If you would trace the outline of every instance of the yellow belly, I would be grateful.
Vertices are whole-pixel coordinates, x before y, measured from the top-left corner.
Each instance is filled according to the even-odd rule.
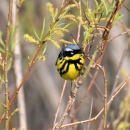
[[[77,78],[80,74],[80,70],[82,70],[83,65],[85,61],[83,55],[84,54],[76,54],[72,57],[67,57],[66,55],[66,57],[62,59],[58,59],[58,61],[56,63],[57,69],[62,78],[66,80],[73,80]],[[74,61],[78,60],[79,59],[75,65],[75,63],[71,61],[69,63],[69,60],[73,60]]]
[[[69,67],[69,68],[68,72],[62,75],[62,79],[63,78],[66,80],[72,80],[77,78],[80,74],[80,72],[75,69],[75,65],[74,64],[70,64]]]

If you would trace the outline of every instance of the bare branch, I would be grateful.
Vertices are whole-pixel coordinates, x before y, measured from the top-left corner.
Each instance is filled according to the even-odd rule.
[[[101,115],[104,110],[104,108],[102,108],[100,112],[94,117],[90,119],[86,120],[80,121],[77,122],[64,125],[63,125],[59,128],[62,128],[75,125],[80,124],[81,124],[94,121],[95,120]],[[122,84],[121,82],[119,86],[118,85],[119,88],[111,98],[107,103],[107,107],[109,105],[120,92],[124,87],[126,84],[126,83],[130,81],[130,76],[128,76],[123,82],[122,80]]]
[[[65,80],[62,91],[59,102],[55,116],[54,122],[53,124],[53,128],[54,130],[55,126],[58,114],[61,104],[64,92],[66,87],[67,81]]]

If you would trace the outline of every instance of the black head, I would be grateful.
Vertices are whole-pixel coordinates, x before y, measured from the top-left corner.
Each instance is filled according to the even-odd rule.
[[[66,46],[60,53],[58,57],[59,59],[67,56],[70,57],[71,57],[75,54],[81,54],[82,52],[82,51],[78,45],[74,44],[70,44]]]

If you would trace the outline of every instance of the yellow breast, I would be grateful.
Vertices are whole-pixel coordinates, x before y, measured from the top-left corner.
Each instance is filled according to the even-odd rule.
[[[80,72],[82,69],[83,65],[85,61],[82,54],[75,54],[74,56],[70,57],[66,57],[62,59],[59,59],[56,64],[57,65],[57,69],[62,78],[66,80],[73,80],[77,78],[80,74]]]
[[[70,63],[69,68],[67,72],[68,73],[63,74],[62,77],[63,78],[66,80],[71,80],[75,79],[79,76],[80,72],[81,71],[76,70],[75,65],[74,64],[71,64]]]

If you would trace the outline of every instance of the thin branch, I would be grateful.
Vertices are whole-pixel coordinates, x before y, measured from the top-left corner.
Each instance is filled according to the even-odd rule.
[[[104,121],[103,119],[104,123],[104,130],[106,130],[107,126],[106,124],[107,116],[107,85],[106,74],[104,68],[105,67],[100,67],[103,73],[104,81]]]
[[[115,89],[117,85],[118,82],[120,69],[123,63],[123,61],[125,57],[126,53],[128,49],[128,42],[126,42],[124,50],[122,56],[120,60],[119,65],[117,69],[117,72],[115,78],[114,84],[113,84],[111,93],[109,97],[110,100],[112,96],[115,91]],[[107,106],[107,112],[109,110],[111,103]],[[101,121],[100,126],[102,126],[103,122],[104,121]]]
[[[97,69],[88,87],[82,98],[77,106],[76,110],[74,111],[73,116],[76,114],[83,102],[86,98],[89,92],[92,87],[93,83],[94,83],[98,73],[99,69]]]
[[[81,23],[79,22],[77,34],[77,38],[76,41],[78,44],[79,41],[81,28]],[[80,18],[82,15],[81,4],[81,0],[79,0],[79,6]]]
[[[96,88],[100,96],[103,97],[104,96],[99,87],[96,81],[93,82],[95,83],[93,83],[95,88]],[[90,73],[89,76],[90,77],[92,78],[93,77]],[[98,66],[97,69],[99,69]]]
[[[97,62],[97,63],[101,63],[99,62],[101,61],[105,51],[107,43],[108,43],[108,38],[111,28],[112,28],[114,19],[116,15],[123,5],[123,4],[125,0],[120,1],[118,0],[117,0],[115,5],[113,9],[113,13],[112,11],[111,16],[106,26],[106,28],[110,31],[107,31],[105,30],[102,36],[103,41],[102,46],[103,44],[103,50],[102,48],[101,54],[98,59]]]
[[[64,92],[66,87],[67,81],[65,80],[62,91],[58,105],[57,110],[56,112],[54,121],[53,126],[53,130],[55,127],[55,126],[57,118],[61,104]]]
[[[122,23],[122,28],[126,31],[128,31],[130,29],[127,27],[126,26],[122,20],[120,20],[121,25]],[[130,32],[128,32],[128,36],[130,36]]]
[[[71,108],[75,100],[75,98],[74,98],[70,96],[69,95],[69,100],[63,114],[62,113],[62,117],[61,117],[59,122],[57,124],[55,129],[58,130],[59,130],[65,118],[68,114],[68,112]]]
[[[92,97],[91,103],[90,112],[89,119],[91,119],[92,113],[93,102],[93,98]],[[89,130],[90,126],[90,122],[88,122],[88,126],[87,129]]]
[[[90,119],[86,120],[80,121],[77,122],[64,125],[63,125],[59,128],[62,128],[75,125],[81,124],[94,121],[95,120],[101,115],[104,110],[104,108],[102,108],[100,112],[94,117]],[[130,76],[128,76],[125,80],[121,82],[119,86],[118,85],[119,88],[111,98],[107,103],[107,107],[114,99],[121,91],[124,87],[129,80],[130,82]]]
[[[11,29],[11,24],[12,16],[12,12],[13,0],[10,0],[9,7],[8,19],[7,24],[6,38],[5,43],[5,53],[4,68],[4,76],[5,90],[5,103],[6,101],[5,105],[6,103],[5,114],[5,120],[6,118],[5,125],[5,130],[9,130],[9,109],[10,111],[9,102],[9,97],[8,82],[8,63],[9,65],[8,58],[9,44],[9,40]]]
[[[121,33],[110,39],[107,41],[109,42],[120,36],[125,34],[129,32],[130,32],[130,30],[126,30],[128,31]]]
[[[113,85],[111,95],[110,93],[110,98],[111,98],[114,92],[118,82],[120,69],[123,63],[123,61],[125,57],[126,53],[128,49],[128,42],[126,42],[124,50],[121,58],[119,64],[116,75],[116,78]],[[108,108],[109,110],[110,105]]]
[[[17,90],[13,96],[9,103],[9,108],[18,94],[19,92],[19,91],[27,79],[30,73],[33,66],[34,65],[38,55],[43,46],[45,42],[44,40],[41,45],[40,43],[40,46],[39,46],[37,51],[29,67],[27,72],[22,81]]]
[[[20,38],[20,32],[18,24],[19,20],[18,18],[20,5],[18,4],[20,4],[19,0],[14,0],[13,5],[12,23],[14,25],[15,29],[16,30],[14,35],[14,39],[17,44],[15,47],[14,52],[14,68],[16,80],[16,85],[17,89],[18,87],[21,82],[23,77],[22,74],[22,59],[21,55],[20,42],[19,44]],[[27,125],[26,114],[25,103],[24,90],[22,86],[20,93],[18,95],[18,107],[20,108],[18,114],[19,114],[18,118],[19,116],[19,129],[27,129]]]
[[[124,4],[123,7],[125,7],[130,13],[130,9],[128,9]]]
[[[98,66],[101,70],[103,74],[104,80],[104,121],[103,119],[104,123],[104,130],[106,130],[107,126],[106,124],[107,116],[107,85],[106,74],[104,69],[105,68],[97,64]]]
[[[75,101],[76,94],[79,88],[79,86],[77,83],[73,91],[72,92],[71,96],[69,96],[69,99],[66,107],[58,123],[57,124],[55,129],[58,130],[59,130],[65,118],[68,114],[69,111],[72,107]]]

